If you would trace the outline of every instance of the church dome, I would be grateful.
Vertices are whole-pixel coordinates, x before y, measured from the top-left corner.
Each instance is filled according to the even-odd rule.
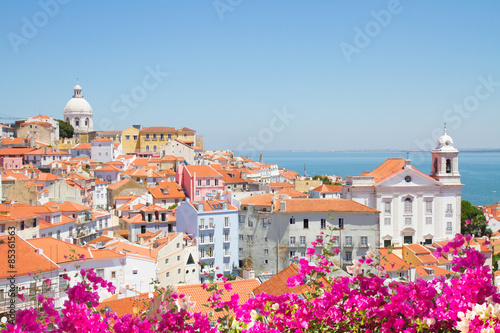
[[[66,105],[64,109],[64,113],[87,113],[91,114],[92,110],[90,104],[83,98],[72,98]]]
[[[92,109],[90,105],[82,96],[82,88],[81,88],[78,83],[74,88],[74,93],[73,98],[69,100],[64,109],[64,114],[78,113],[79,114],[83,113],[86,114],[92,114]]]
[[[446,129],[444,129],[444,133],[438,138],[436,150],[437,149],[445,148],[450,149],[454,149],[453,144],[454,143],[452,138],[446,133]]]

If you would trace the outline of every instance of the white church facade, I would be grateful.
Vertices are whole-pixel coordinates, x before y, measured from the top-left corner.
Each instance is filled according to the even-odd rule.
[[[430,176],[419,171],[411,165],[411,161],[403,159],[389,159],[372,171],[363,173],[358,176],[346,176],[346,183],[343,187],[343,198],[351,199],[380,211],[380,246],[399,246],[410,243],[419,243],[432,244],[432,242],[453,238],[455,234],[460,232],[461,222],[461,183],[458,168],[458,157],[459,151],[453,147],[453,139],[447,135],[445,130],[444,134],[438,139],[437,146],[432,152],[432,171]]]

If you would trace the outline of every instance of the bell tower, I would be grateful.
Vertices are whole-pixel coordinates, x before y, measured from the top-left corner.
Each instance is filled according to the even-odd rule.
[[[436,148],[432,152],[432,167],[431,176],[445,185],[456,185],[461,184],[460,179],[460,175],[458,169],[458,156],[459,152],[453,145],[453,139],[447,134],[445,126],[443,135],[439,137]]]

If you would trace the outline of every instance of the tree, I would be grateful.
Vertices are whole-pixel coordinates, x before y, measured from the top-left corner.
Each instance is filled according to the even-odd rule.
[[[493,231],[489,228],[487,228],[486,218],[483,211],[478,208],[474,206],[468,201],[462,199],[461,208],[461,233],[464,235],[469,234],[480,237],[486,235],[491,235]]]
[[[316,180],[321,180],[323,184],[328,185],[332,185],[332,183],[328,176],[316,175],[311,179]]]
[[[72,138],[74,133],[74,129],[72,125],[69,123],[62,120],[57,119],[55,120],[59,122],[59,139],[66,138]]]

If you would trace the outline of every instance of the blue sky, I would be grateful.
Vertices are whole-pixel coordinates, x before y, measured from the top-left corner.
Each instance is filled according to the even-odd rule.
[[[203,1],[67,1],[45,0],[38,2],[3,1],[0,13],[0,115],[23,117],[40,113],[60,118],[78,77],[84,96],[93,108],[95,129],[125,129],[133,124],[190,127],[205,137],[205,149],[300,149],[323,150],[367,149],[430,149],[445,120],[458,148],[499,148],[500,136],[498,116],[500,109],[500,26],[498,1],[467,2],[445,1],[301,1],[227,0]],[[127,105],[123,98],[133,92],[137,98]],[[162,72],[156,81],[148,76],[151,71]],[[57,3],[57,13],[44,14],[45,3],[55,13]],[[34,32],[25,27],[32,24],[38,30]]]

